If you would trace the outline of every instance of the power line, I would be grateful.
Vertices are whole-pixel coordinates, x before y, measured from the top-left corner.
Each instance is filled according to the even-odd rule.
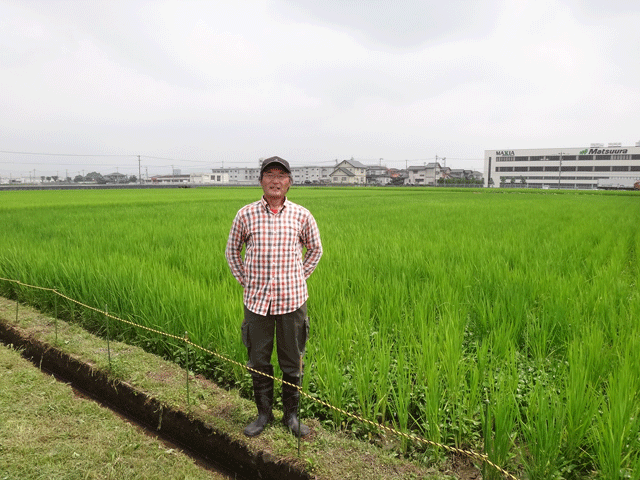
[[[6,151],[0,150],[0,153],[27,155],[53,156],[59,156],[82,157],[121,157],[134,156],[136,155],[124,154],[75,154],[57,153],[35,152]]]

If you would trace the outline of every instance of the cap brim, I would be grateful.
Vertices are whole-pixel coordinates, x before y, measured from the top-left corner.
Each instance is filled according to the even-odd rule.
[[[263,172],[268,168],[273,166],[277,166],[283,169],[288,173],[291,173],[289,168],[284,164],[282,162],[276,161],[272,161],[262,166],[261,171]]]

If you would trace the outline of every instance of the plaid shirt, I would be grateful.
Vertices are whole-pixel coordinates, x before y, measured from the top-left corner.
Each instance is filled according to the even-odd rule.
[[[233,275],[244,288],[244,304],[251,311],[260,315],[289,313],[300,307],[308,298],[306,280],[315,269],[322,255],[322,247],[318,228],[314,218],[307,209],[286,199],[278,212],[273,214],[263,196],[261,200],[248,205],[239,210],[232,224],[225,252],[226,258]],[[241,255],[242,247],[246,245],[244,259]],[[303,245],[307,249],[303,259]]]

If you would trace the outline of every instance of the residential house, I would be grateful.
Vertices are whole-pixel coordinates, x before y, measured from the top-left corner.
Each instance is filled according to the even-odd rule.
[[[433,186],[437,184],[437,180],[443,176],[443,167],[437,162],[431,162],[423,166],[412,166],[407,169],[408,176],[405,180],[405,185],[428,185]]]
[[[127,183],[128,179],[129,178],[125,175],[118,172],[114,172],[103,177],[106,182],[109,183]]]
[[[366,173],[366,183],[369,185],[388,185],[391,181],[391,176],[388,169],[384,166],[380,165],[371,165],[367,166]]]
[[[332,183],[364,185],[366,184],[366,175],[367,167],[361,163],[352,159],[350,160],[345,160],[336,165],[333,171],[330,175]]]

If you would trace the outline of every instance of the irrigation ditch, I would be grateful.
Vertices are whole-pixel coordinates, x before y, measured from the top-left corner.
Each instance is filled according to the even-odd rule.
[[[125,382],[115,381],[106,373],[78,359],[56,347],[33,338],[20,329],[0,320],[0,340],[6,345],[11,345],[21,351],[23,356],[31,361],[40,369],[51,374],[97,401],[168,441],[177,445],[200,461],[208,463],[213,468],[241,479],[280,479],[284,478],[297,479],[308,479],[312,478],[298,466],[272,458],[269,454],[262,452],[254,452],[230,437],[198,419],[189,418],[188,414],[178,409],[168,408],[156,399]]]

